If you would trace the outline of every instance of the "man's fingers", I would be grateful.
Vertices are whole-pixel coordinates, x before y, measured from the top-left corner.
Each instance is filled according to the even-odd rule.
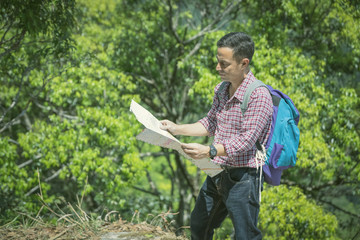
[[[197,154],[198,152],[198,151],[191,149],[183,149],[185,153],[190,154]]]
[[[189,144],[182,143],[181,145],[182,149],[188,149],[189,148]]]
[[[189,144],[182,144],[181,146],[185,153],[191,156],[196,154],[198,153],[197,149],[195,149]]]
[[[193,149],[198,148],[196,144],[188,143],[190,144],[182,143],[181,146],[183,149]]]
[[[207,157],[206,155],[208,151],[207,152],[207,147],[203,145],[196,143],[190,143],[186,144],[184,142],[181,146],[185,153],[190,157],[194,159],[201,159]]]
[[[191,150],[190,151],[188,150],[184,150],[185,153],[190,157],[196,159],[198,158],[198,153],[195,152]]]
[[[160,123],[160,129],[164,130],[168,130],[170,127],[170,125],[168,120],[161,120]]]

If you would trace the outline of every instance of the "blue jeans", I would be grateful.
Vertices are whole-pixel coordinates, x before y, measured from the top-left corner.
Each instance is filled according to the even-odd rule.
[[[223,172],[212,178],[208,176],[201,189],[194,208],[191,214],[191,240],[198,240],[203,239],[205,240],[212,239],[214,233],[214,229],[219,227],[228,214],[231,219],[235,230],[235,240],[241,239],[245,240],[256,239],[262,239],[261,233],[257,226],[258,217],[260,205],[259,205],[260,169],[248,168],[234,168],[224,170]],[[261,179],[261,189],[263,184],[263,179]]]

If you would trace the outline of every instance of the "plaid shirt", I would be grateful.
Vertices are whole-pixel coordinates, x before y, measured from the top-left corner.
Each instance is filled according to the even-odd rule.
[[[260,143],[265,145],[270,133],[271,122],[273,109],[272,99],[269,92],[266,88],[262,87],[257,88],[251,95],[248,104],[248,108],[243,117],[241,110],[241,104],[243,100],[246,89],[256,79],[251,70],[245,78],[232,97],[229,100],[228,88],[229,82],[222,92],[217,93],[221,83],[215,87],[215,94],[212,106],[206,117],[200,120],[211,136],[215,136],[213,144],[222,144],[228,156],[218,156],[213,159],[213,163],[234,167],[247,167],[256,168],[256,162],[255,158],[256,152],[256,148],[255,144],[258,139]]]

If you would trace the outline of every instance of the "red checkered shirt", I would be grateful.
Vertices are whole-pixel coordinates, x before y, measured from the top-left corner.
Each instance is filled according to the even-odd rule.
[[[256,148],[255,144],[258,139],[260,143],[265,145],[270,133],[271,122],[273,109],[272,99],[268,90],[264,87],[257,88],[251,95],[248,104],[248,108],[243,117],[241,110],[241,104],[243,100],[246,89],[256,79],[251,70],[245,78],[232,97],[229,100],[228,87],[231,83],[225,83],[227,84],[223,91],[217,93],[221,83],[215,87],[215,93],[212,106],[206,117],[200,120],[211,136],[215,136],[213,144],[222,144],[228,156],[217,156],[212,160],[217,164],[235,167],[247,167],[256,168]]]

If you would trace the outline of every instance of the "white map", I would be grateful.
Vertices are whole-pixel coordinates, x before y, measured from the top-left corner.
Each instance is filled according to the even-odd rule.
[[[168,132],[160,129],[160,121],[156,118],[148,111],[140,105],[133,100],[132,101],[130,107],[130,111],[133,112],[139,122],[143,124],[145,128],[141,133],[137,135],[136,139],[143,141],[147,143],[159,146],[176,150],[182,155],[189,160],[208,175],[212,177],[224,170],[221,167],[212,162],[208,158],[200,159],[195,160],[191,158],[182,150],[181,146],[181,142]]]

